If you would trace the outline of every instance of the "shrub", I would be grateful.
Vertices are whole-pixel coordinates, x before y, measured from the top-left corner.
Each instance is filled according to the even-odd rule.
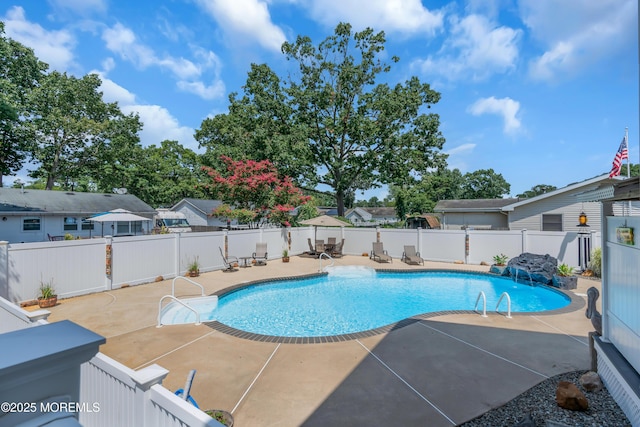
[[[573,275],[574,270],[575,269],[567,264],[559,264],[557,268],[557,274],[560,276],[567,277]]]
[[[601,277],[602,267],[602,248],[594,248],[591,254],[591,259],[588,267],[593,273],[595,277]]]
[[[493,258],[494,263],[499,266],[505,265],[506,262],[508,258],[508,256],[504,254],[498,254],[500,255],[495,255]]]

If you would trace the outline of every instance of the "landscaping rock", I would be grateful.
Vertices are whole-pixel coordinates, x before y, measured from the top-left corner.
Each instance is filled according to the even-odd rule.
[[[603,389],[603,384],[599,375],[595,372],[591,371],[584,374],[580,377],[579,381],[581,385],[586,391],[591,392],[597,392]]]
[[[517,257],[510,259],[507,265],[507,270],[511,276],[522,282],[533,282],[541,284],[548,285],[552,282],[553,276],[556,273],[558,264],[557,259],[547,254],[543,255],[528,253],[523,253]]]
[[[584,394],[579,390],[577,386],[572,383],[565,381],[560,381],[556,391],[556,403],[562,408],[574,411],[586,411],[588,408],[588,402]]]

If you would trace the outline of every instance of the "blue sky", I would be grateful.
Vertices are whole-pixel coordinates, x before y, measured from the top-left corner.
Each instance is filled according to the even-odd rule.
[[[385,78],[391,84],[415,75],[441,93],[441,100],[431,111],[440,115],[449,167],[466,172],[492,168],[510,183],[512,197],[540,183],[561,187],[608,172],[619,145],[628,126],[631,163],[639,163],[639,128],[638,7],[636,0],[470,0],[464,1],[360,0],[6,0],[0,7],[0,19],[4,22],[6,35],[28,46],[53,69],[80,76],[94,71],[102,77],[105,101],[117,101],[124,112],[138,112],[145,126],[140,138],[144,146],[171,139],[202,153],[192,135],[204,118],[227,111],[229,93],[241,90],[251,63],[266,63],[283,76],[289,67],[279,49],[284,40],[294,41],[297,35],[308,35],[316,44],[332,33],[338,22],[350,22],[356,30],[369,27],[387,34],[386,55],[399,55],[400,61]],[[385,188],[358,194],[356,198],[385,197]]]

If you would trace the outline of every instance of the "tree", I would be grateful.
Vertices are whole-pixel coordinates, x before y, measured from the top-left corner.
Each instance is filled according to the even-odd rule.
[[[327,185],[334,190],[339,215],[343,215],[349,198],[358,190],[364,190],[387,183],[403,183],[412,175],[426,173],[429,168],[443,165],[445,156],[437,151],[443,147],[444,139],[439,131],[439,117],[435,114],[427,114],[426,110],[439,101],[439,94],[415,77],[393,87],[375,81],[391,68],[381,60],[385,39],[384,32],[376,33],[370,28],[353,34],[350,24],[340,23],[335,32],[316,47],[308,37],[299,36],[295,43],[284,42],[282,51],[297,67],[284,82],[266,65],[252,65],[242,97],[231,94],[229,113],[205,120],[195,137],[207,150],[209,160],[217,153],[236,153],[259,160],[272,158],[279,169],[287,172],[304,186]]]
[[[38,168],[29,175],[35,178],[46,178],[46,189],[51,190],[57,180],[66,189],[74,189],[79,179],[90,175],[88,168],[95,162],[101,148],[109,134],[111,121],[123,116],[116,103],[107,104],[102,99],[102,93],[97,90],[102,83],[96,74],[89,74],[79,79],[65,73],[53,72],[44,77],[41,85],[31,92],[34,111],[35,145],[32,152],[32,158],[41,164]]]
[[[227,207],[221,208],[215,212],[216,215],[228,218],[240,218],[236,215],[242,215],[246,220],[247,212],[254,212],[251,219],[259,223],[262,220],[269,220],[274,223],[288,225],[289,214],[295,207],[305,204],[310,198],[304,195],[300,189],[294,186],[291,178],[287,177],[280,178],[277,170],[270,161],[235,160],[223,155],[222,160],[226,165],[226,170],[222,173],[210,167],[203,166],[203,170],[211,177],[211,183],[204,186],[208,193],[228,204],[233,205],[232,209]],[[232,210],[238,210],[237,214]]]
[[[510,189],[510,184],[508,184],[501,174],[497,174],[493,169],[484,169],[465,174],[463,178],[462,193],[461,199],[485,199],[500,198],[504,195],[509,193]]]
[[[521,198],[529,198],[533,197],[553,191],[558,188],[552,185],[540,184],[534,186],[529,190],[517,195],[516,197]]]
[[[402,186],[390,186],[390,192],[394,199],[398,218],[405,218],[406,214],[418,214],[432,212],[438,200],[457,199],[462,195],[462,187],[464,178],[461,172],[457,169],[450,170],[445,168],[440,168],[435,171],[423,175],[421,179]]]
[[[13,175],[22,168],[30,147],[29,143],[32,139],[32,131],[29,120],[31,113],[31,107],[28,96],[42,78],[48,66],[37,59],[32,50],[11,39],[4,37],[4,24],[0,21],[0,188],[4,176]]]

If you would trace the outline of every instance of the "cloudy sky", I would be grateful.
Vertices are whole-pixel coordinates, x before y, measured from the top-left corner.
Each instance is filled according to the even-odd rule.
[[[80,76],[94,71],[103,79],[102,90],[106,101],[117,101],[124,112],[138,112],[145,125],[141,137],[144,146],[170,138],[201,153],[192,135],[206,117],[227,111],[229,93],[241,90],[251,63],[266,63],[283,76],[289,65],[279,50],[282,43],[307,34],[316,44],[332,33],[338,22],[350,22],[357,31],[368,26],[387,35],[386,53],[402,59],[385,78],[391,85],[415,75],[441,93],[441,100],[431,111],[439,114],[450,168],[459,168],[463,173],[492,168],[510,183],[512,196],[539,184],[562,186],[606,173],[628,126],[631,162],[639,163],[638,3],[634,0],[470,0],[464,1],[400,0],[6,0],[0,7],[0,18],[5,24],[5,35],[28,46],[53,69]],[[356,197],[384,196],[383,188]]]

